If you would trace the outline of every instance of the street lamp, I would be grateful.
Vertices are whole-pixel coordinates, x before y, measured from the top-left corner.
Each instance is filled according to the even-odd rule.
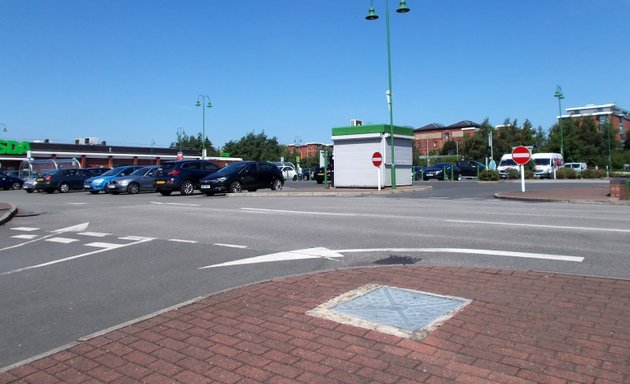
[[[560,150],[563,157],[564,159],[563,142],[563,130],[562,123],[561,100],[564,99],[564,95],[563,95],[561,87],[558,85],[555,92],[554,97],[558,98],[559,108],[558,124],[560,129],[561,137]]]
[[[202,106],[202,157],[204,160],[207,156],[206,146],[205,141],[206,137],[205,132],[205,108],[211,108],[212,106],[208,96],[206,95],[199,95],[195,104],[198,107]]]
[[[0,123],[0,127],[2,127],[2,130],[1,128],[0,132],[5,133],[9,132],[8,131],[6,125],[4,123]]]
[[[395,143],[394,139],[393,116],[393,105],[392,82],[391,59],[390,27],[389,0],[386,0],[386,21],[387,43],[388,73],[388,89],[386,93],[388,102],[390,123],[390,141],[391,163],[391,178],[392,190],[396,190],[396,179],[395,160],[394,149]],[[366,20],[376,20],[378,17],[373,6],[373,0],[371,0],[371,3]],[[397,13],[406,13],[410,11],[406,4],[406,0],[400,0],[399,6],[396,10]]]

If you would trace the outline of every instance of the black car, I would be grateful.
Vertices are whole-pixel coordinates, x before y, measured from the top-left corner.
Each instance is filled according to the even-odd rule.
[[[423,176],[424,180],[434,179],[441,180],[461,180],[461,171],[458,166],[452,163],[437,163],[425,168]]]
[[[43,191],[49,193],[53,193],[57,190],[61,193],[66,193],[72,190],[82,190],[86,179],[97,175],[105,171],[109,170],[109,168],[87,168],[79,169],[72,168],[68,169],[60,169],[49,172],[36,178],[36,183],[35,187],[37,191]]]
[[[485,170],[485,165],[477,161],[471,160],[462,160],[456,162],[457,167],[459,167],[462,176],[474,177],[478,177],[479,173]]]
[[[313,178],[318,184],[322,184],[324,182],[325,176],[325,171],[324,167],[319,167],[315,173],[314,174]],[[326,174],[326,178],[328,182],[328,183],[332,184],[333,182],[334,174],[334,170],[330,168],[328,168]]]
[[[267,188],[274,190],[279,190],[283,188],[284,180],[282,173],[278,167],[273,164],[268,162],[243,161],[241,162],[233,163],[202,179],[200,183],[200,188],[203,193],[210,195],[229,192],[234,193],[238,193],[244,190],[252,192],[258,189]]]
[[[167,162],[161,165],[156,172],[155,189],[163,195],[168,196],[174,191],[178,191],[183,195],[189,195],[193,193],[195,189],[199,189],[199,184],[201,179],[221,169],[217,164],[207,160],[178,160],[180,161]]]
[[[0,188],[4,190],[15,189],[13,190],[22,188],[23,181],[22,179],[8,175],[4,173],[0,173]]]

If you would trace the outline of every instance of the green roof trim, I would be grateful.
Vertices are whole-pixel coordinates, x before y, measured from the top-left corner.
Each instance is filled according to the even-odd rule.
[[[358,135],[361,134],[384,133],[387,134],[390,132],[390,126],[385,124],[380,124],[378,125],[366,125],[360,126],[340,127],[332,129],[332,136]],[[404,127],[398,126],[393,126],[393,130],[395,135],[400,135],[413,136],[413,128]]]

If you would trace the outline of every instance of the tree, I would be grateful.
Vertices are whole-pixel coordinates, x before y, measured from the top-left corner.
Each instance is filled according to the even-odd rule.
[[[494,131],[494,129],[487,118],[482,123],[480,129],[472,135],[465,136],[462,147],[460,151],[461,155],[466,159],[470,159],[474,160],[483,161],[486,157],[490,156],[490,151],[488,143],[489,134]]]
[[[245,160],[266,161],[276,161],[280,159],[283,149],[286,153],[286,146],[281,146],[278,142],[276,137],[269,139],[264,132],[257,134],[252,132],[243,137],[238,141],[231,141],[225,144],[223,150],[229,153],[233,157],[239,157]]]
[[[192,135],[188,136],[183,130],[177,132],[177,141],[170,144],[170,148],[174,148],[184,150],[192,150],[197,151],[201,154],[203,147],[202,142],[203,144],[202,134],[198,133],[197,138]],[[218,156],[219,154],[217,150],[213,146],[210,140],[206,136],[205,141],[205,147],[207,151],[208,156]]]
[[[444,144],[440,153],[442,155],[457,155],[458,145],[454,140],[450,140],[445,143]]]

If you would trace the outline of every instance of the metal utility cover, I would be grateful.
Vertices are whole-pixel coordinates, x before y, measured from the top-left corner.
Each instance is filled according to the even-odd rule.
[[[399,336],[421,339],[430,331],[443,323],[468,304],[470,300],[461,298],[386,286],[369,285],[347,293],[336,298],[307,313],[311,315]]]

